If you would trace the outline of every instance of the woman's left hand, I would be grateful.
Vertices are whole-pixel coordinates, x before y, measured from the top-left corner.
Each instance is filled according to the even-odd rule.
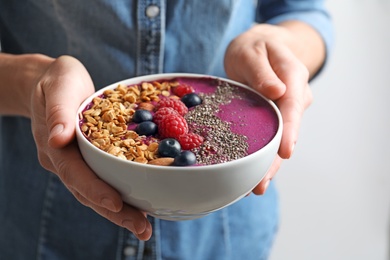
[[[274,101],[280,110],[283,118],[283,130],[281,142],[278,154],[275,159],[269,170],[261,182],[253,189],[253,193],[260,195],[265,193],[270,181],[274,177],[280,166],[283,159],[287,159],[291,157],[297,140],[301,121],[304,111],[312,103],[312,93],[308,83],[310,74],[308,68],[297,56],[288,43],[293,42],[288,39],[295,36],[287,29],[279,26],[260,24],[239,36],[230,43],[225,56],[225,69],[228,77],[234,80],[250,86],[268,98]]]

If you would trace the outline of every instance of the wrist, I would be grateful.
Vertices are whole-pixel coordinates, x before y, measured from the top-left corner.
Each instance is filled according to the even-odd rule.
[[[44,55],[38,54],[32,54],[14,55],[1,53],[0,56],[0,89],[1,93],[7,93],[7,95],[0,95],[0,114],[25,116],[30,118],[30,99],[32,91],[36,86],[40,78],[45,72],[54,60],[54,59]]]

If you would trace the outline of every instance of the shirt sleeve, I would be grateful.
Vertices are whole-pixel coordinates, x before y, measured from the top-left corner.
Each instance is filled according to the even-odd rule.
[[[262,23],[277,24],[284,21],[293,20],[301,21],[313,27],[320,35],[325,43],[326,51],[326,60],[327,60],[332,49],[333,45],[333,28],[330,14],[329,13],[325,6],[325,0],[260,0],[258,4],[257,18],[257,22]]]

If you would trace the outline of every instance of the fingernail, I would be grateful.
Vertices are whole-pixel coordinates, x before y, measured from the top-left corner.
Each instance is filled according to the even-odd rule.
[[[146,225],[145,225],[143,229],[142,228],[142,232],[141,229],[137,231],[141,231],[139,233],[135,234],[137,238],[141,240],[146,241],[150,238],[151,231],[150,226]],[[146,236],[147,235],[149,236]]]
[[[116,208],[112,200],[107,198],[103,198],[101,202],[101,206],[111,211],[112,211],[116,212]]]
[[[48,139],[50,139],[63,132],[64,128],[64,125],[62,124],[58,124],[56,125],[52,128],[52,129],[50,133],[50,138]]]
[[[146,231],[147,227],[146,223],[145,225],[138,225],[134,228],[137,230],[135,230],[137,234],[142,234]]]
[[[145,232],[146,230],[146,226],[139,226],[141,225],[135,226],[133,221],[129,220],[124,220],[122,223],[123,226],[130,231],[134,233],[136,236],[141,234]]]

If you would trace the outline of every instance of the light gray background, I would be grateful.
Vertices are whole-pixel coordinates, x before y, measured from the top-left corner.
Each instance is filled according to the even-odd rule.
[[[271,260],[353,260],[380,260],[389,259],[390,209],[390,93],[390,0],[329,0],[327,4],[332,14],[335,27],[335,48],[325,72],[312,83],[314,102],[304,116],[299,141],[292,159],[284,163],[275,180],[280,191],[281,209],[281,222],[280,231],[272,252]]]

